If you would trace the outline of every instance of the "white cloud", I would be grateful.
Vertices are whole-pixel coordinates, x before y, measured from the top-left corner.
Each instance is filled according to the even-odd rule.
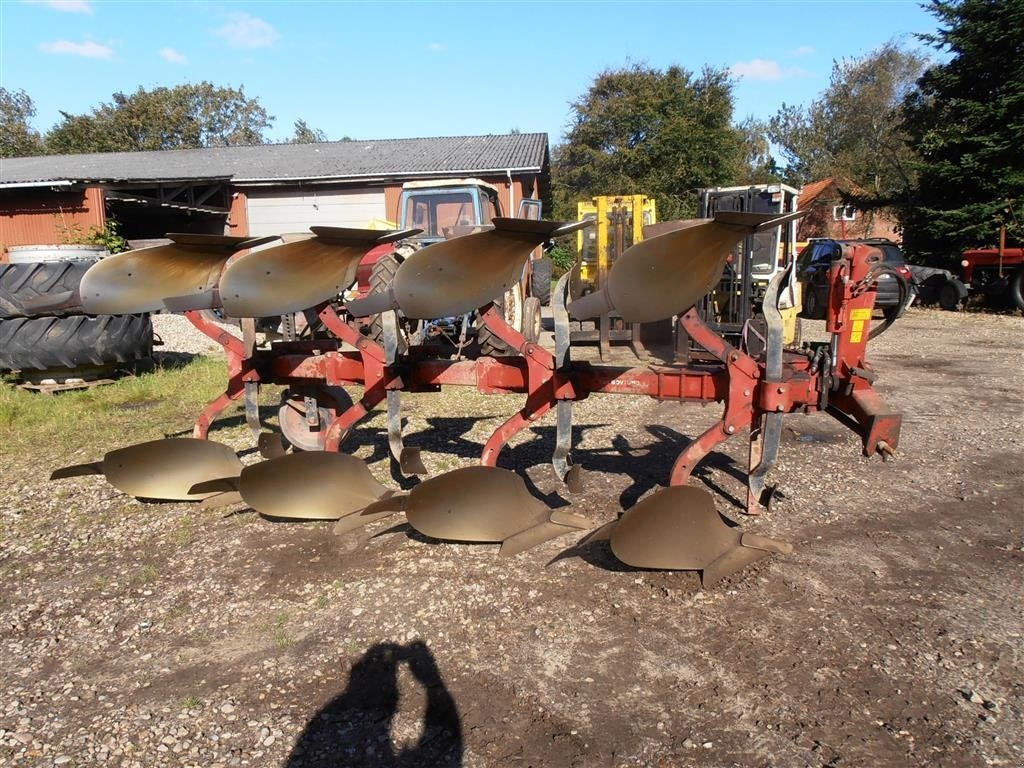
[[[428,51],[435,52],[442,52],[447,48],[444,44],[436,42],[431,42],[426,46]]]
[[[246,13],[241,12],[232,14],[228,23],[216,30],[216,34],[225,39],[230,46],[238,48],[254,48],[269,47],[277,41],[279,34],[273,26],[264,20]]]
[[[159,52],[160,56],[166,61],[177,64],[186,64],[188,60],[186,56],[172,48],[168,47],[164,47]]]
[[[56,41],[44,43],[39,46],[42,51],[55,54],[66,54],[95,59],[112,59],[114,55],[113,48],[90,41],[78,43],[62,39]]]
[[[772,60],[754,59],[746,62],[738,62],[730,67],[730,73],[738,77],[764,81],[778,81],[783,79],[805,75],[805,71],[797,67],[787,68],[781,67],[778,62]]]
[[[29,4],[41,5],[61,12],[91,14],[93,10],[92,4],[90,0],[24,0]]]
[[[813,46],[807,45],[803,45],[789,51],[788,50],[788,55],[792,57],[801,57],[808,56],[816,52],[816,50]]]

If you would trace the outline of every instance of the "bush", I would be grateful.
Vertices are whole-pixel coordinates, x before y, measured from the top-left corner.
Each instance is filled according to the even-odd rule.
[[[553,262],[553,276],[558,277],[570,270],[575,263],[576,259],[576,255],[574,250],[564,245],[558,244],[553,247],[546,255]]]

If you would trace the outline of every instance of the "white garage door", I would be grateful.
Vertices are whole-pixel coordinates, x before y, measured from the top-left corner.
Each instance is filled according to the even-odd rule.
[[[247,191],[247,212],[250,236],[274,235],[292,232],[305,232],[313,225],[352,227],[366,227],[371,220],[385,218],[385,197],[383,189],[363,189],[338,190],[257,190]]]

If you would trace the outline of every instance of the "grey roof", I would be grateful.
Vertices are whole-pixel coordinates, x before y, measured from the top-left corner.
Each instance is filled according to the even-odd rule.
[[[515,170],[539,172],[546,162],[548,149],[547,135],[543,133],[331,142],[301,145],[283,144],[160,151],[77,154],[0,159],[0,186],[51,181],[100,182],[150,182],[171,180],[230,179],[236,183],[339,179],[362,179],[440,175],[466,175]]]

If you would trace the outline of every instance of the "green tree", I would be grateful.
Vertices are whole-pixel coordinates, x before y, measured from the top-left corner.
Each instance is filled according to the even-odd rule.
[[[42,154],[43,150],[42,138],[31,126],[31,121],[37,112],[32,100],[24,90],[13,91],[0,87],[0,157],[12,157]]]
[[[312,128],[303,119],[295,120],[294,127],[294,136],[290,139],[289,143],[296,144],[303,144],[320,143],[328,141],[325,131]]]
[[[553,192],[556,216],[576,217],[575,201],[596,195],[619,194],[645,194],[656,198],[662,220],[695,215],[697,188],[732,182],[743,155],[742,136],[731,124],[733,105],[732,84],[727,71],[705,68],[698,76],[675,65],[663,71],[639,64],[599,73],[587,93],[572,104],[572,117],[565,143],[555,149],[552,159]]]
[[[741,136],[742,151],[737,169],[734,174],[737,184],[768,184],[783,181],[782,172],[771,153],[771,146],[768,135],[770,129],[768,123],[751,116],[735,125]]]
[[[919,90],[906,99],[904,128],[919,157],[916,165],[918,180],[913,196],[901,210],[905,247],[917,258],[940,261],[959,258],[956,254],[965,247],[996,243],[1000,227],[1006,225],[1009,237],[1024,240],[1024,149],[1024,0],[946,0],[933,2],[929,10],[939,21],[939,31],[920,38],[952,57],[929,68],[918,82]]]
[[[855,201],[862,207],[878,207],[905,198],[913,182],[910,164],[914,153],[906,144],[901,122],[900,107],[925,65],[924,57],[890,42],[863,57],[834,62],[829,85],[822,94],[807,107],[784,104],[769,123],[770,139],[781,147],[786,166],[784,172],[786,179],[797,186],[830,177],[836,177],[852,183],[863,191],[863,197]]]
[[[246,97],[243,88],[219,87],[207,82],[159,88],[148,91],[141,87],[131,94],[114,93],[111,102],[96,107],[91,114],[77,115],[62,112],[62,121],[46,135],[46,149],[52,153],[99,152],[176,149],[265,143],[265,129],[272,125],[273,119],[257,100]]]

